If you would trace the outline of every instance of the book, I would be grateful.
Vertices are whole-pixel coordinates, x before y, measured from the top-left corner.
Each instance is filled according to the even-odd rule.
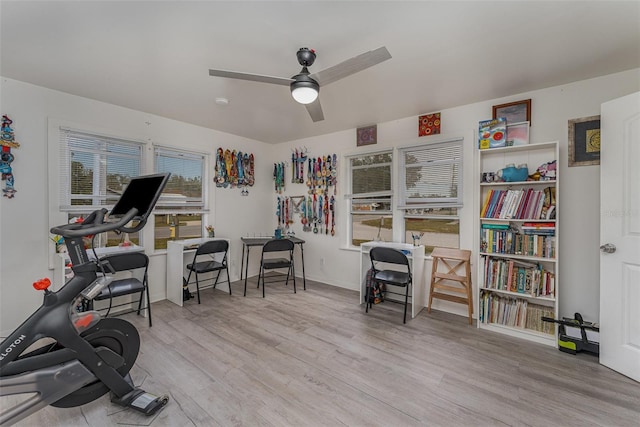
[[[479,124],[479,131],[478,135],[479,139],[479,149],[486,149],[502,147],[506,147],[506,140],[507,122],[506,118],[496,118],[496,119],[480,121]]]

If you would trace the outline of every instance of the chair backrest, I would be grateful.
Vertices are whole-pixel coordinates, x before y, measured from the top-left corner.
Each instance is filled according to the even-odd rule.
[[[294,247],[294,243],[288,239],[272,239],[266,243],[263,247],[263,253],[268,252],[293,251]]]
[[[202,243],[197,249],[196,252],[196,256],[205,254],[225,253],[225,256],[228,250],[229,244],[227,240],[213,240]]]
[[[113,269],[117,272],[132,270],[140,268],[147,268],[149,263],[149,259],[147,255],[142,252],[131,252],[129,253],[122,253],[105,256],[99,260],[103,261],[107,260]]]
[[[408,259],[406,255],[400,251],[396,249],[385,247],[375,246],[370,251],[370,257],[372,265],[375,270],[375,263],[380,262],[392,264],[396,264],[406,266],[408,271],[410,271],[409,263]]]

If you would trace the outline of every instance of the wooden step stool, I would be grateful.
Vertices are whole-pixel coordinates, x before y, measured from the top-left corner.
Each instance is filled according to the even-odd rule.
[[[433,259],[430,290],[428,305],[428,313],[430,313],[433,299],[436,298],[469,305],[468,310],[469,324],[472,325],[473,304],[470,261],[471,254],[470,250],[443,248],[435,247],[431,255]],[[446,272],[438,271],[439,265],[449,270]],[[457,274],[457,271],[464,267],[464,275]],[[438,292],[442,290],[448,293]],[[465,296],[454,295],[456,294],[461,294]]]

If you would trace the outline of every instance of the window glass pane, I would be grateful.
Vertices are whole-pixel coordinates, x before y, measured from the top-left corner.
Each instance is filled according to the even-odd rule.
[[[114,231],[103,233],[96,235],[94,242],[94,247],[106,247],[117,246],[127,241],[137,245],[141,246],[140,236],[140,232],[130,233],[121,233],[119,234]],[[68,222],[74,221],[80,218],[84,218],[87,214],[83,213],[68,213]],[[89,248],[91,244],[91,239],[85,237],[85,247]]]
[[[353,199],[351,208],[353,213],[369,212],[374,213],[378,212],[389,213],[391,212],[391,200],[389,197],[384,199]]]
[[[434,247],[438,247],[459,248],[459,220],[456,218],[405,218],[405,242],[413,242],[412,234],[419,238],[419,244],[424,245],[427,253],[430,253]]]
[[[352,245],[356,246],[360,246],[361,243],[375,240],[382,241],[393,241],[392,230],[392,216],[389,214],[382,214],[378,215],[372,214],[351,214]]]
[[[202,232],[203,228],[202,221],[202,214],[196,213],[192,214],[155,214],[155,244],[154,246],[156,250],[166,249],[168,240],[179,240],[193,238],[198,238],[202,237]]]

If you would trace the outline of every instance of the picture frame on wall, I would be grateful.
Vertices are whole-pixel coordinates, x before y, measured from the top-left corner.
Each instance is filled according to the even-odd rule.
[[[569,150],[568,157],[568,167],[579,166],[600,165],[600,115],[568,120],[568,146]]]
[[[531,126],[531,99],[519,101],[492,106],[493,114],[493,119],[504,117],[507,121],[507,125],[514,123],[528,122]]]
[[[525,145],[529,144],[529,130],[530,126],[529,122],[525,121],[519,123],[507,124],[506,137],[506,146],[514,146]]]
[[[377,142],[377,125],[368,126],[357,128],[356,142],[358,147],[361,146],[376,144]]]

